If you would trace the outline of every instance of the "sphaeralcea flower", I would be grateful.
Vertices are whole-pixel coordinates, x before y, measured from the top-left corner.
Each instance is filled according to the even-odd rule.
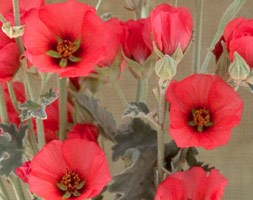
[[[241,55],[240,56],[244,58],[249,66],[253,69],[253,51],[252,47],[253,43],[253,19],[246,19],[241,17],[233,20],[227,24],[224,30],[224,32],[222,36],[216,45],[214,50],[213,51],[213,52],[217,59],[222,55],[223,49],[221,42],[225,42],[225,47],[228,51],[230,60],[233,61],[234,57],[234,53],[237,52]]]
[[[19,69],[19,51],[18,46],[13,38],[12,40],[1,31],[0,32],[0,81],[3,82],[7,82],[11,80]],[[29,11],[35,8],[38,8],[45,4],[43,0],[35,0],[37,1],[29,0],[23,0],[21,1],[20,2],[20,11],[21,19],[22,23],[23,23],[25,16]],[[12,1],[10,0],[2,0],[0,6],[0,13],[5,17],[7,21],[11,22],[14,26],[13,21],[14,23],[13,10]],[[0,27],[2,27],[2,22],[0,22]]]
[[[228,182],[226,178],[222,175],[215,169],[211,170],[207,176],[206,172],[202,168],[198,167],[194,167],[189,170],[182,172],[178,172],[174,174],[170,175],[158,186],[156,195],[155,200],[221,200],[226,186]]]
[[[124,23],[124,36],[122,45],[124,53],[127,57],[141,64],[143,64],[150,55],[151,54],[153,49],[150,35],[151,31],[150,22],[150,18],[144,18],[146,19],[130,20]]]
[[[192,36],[192,32],[193,24],[192,16],[188,9],[181,7],[174,7],[170,5],[166,4],[161,4],[156,7],[151,13],[151,24],[152,32],[156,45],[163,54],[172,55],[180,44],[180,46],[183,52],[186,49],[189,43]]]
[[[57,140],[52,141],[44,146],[38,154],[36,154],[31,162],[31,170],[29,174],[29,180],[28,180],[30,191],[46,200],[60,200],[64,199],[79,200],[84,200],[95,196],[100,193],[106,184],[111,180],[111,176],[108,167],[104,153],[96,143],[79,138],[71,138],[73,139],[68,139],[62,142]]]
[[[107,45],[108,33],[106,32],[105,23],[95,14],[95,9],[87,5],[74,0],[69,0],[69,1],[61,3],[50,4],[30,12],[26,19],[26,26],[25,33],[23,37],[23,41],[26,48],[26,55],[30,62],[41,72],[51,72],[59,74],[62,77],[69,77],[86,76],[93,70],[95,65],[106,56],[107,50]]]
[[[230,137],[231,128],[239,124],[241,117],[243,105],[242,101],[237,93],[219,77],[215,75],[210,75],[198,74],[196,75],[192,75],[179,82],[173,81],[169,87],[166,94],[167,100],[170,104],[170,126],[169,131],[178,146],[183,148],[192,146],[203,147],[206,149],[211,149],[226,144]]]

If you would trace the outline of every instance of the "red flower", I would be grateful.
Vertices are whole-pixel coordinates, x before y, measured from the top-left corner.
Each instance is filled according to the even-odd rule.
[[[14,39],[11,39],[7,36],[1,31],[0,32],[0,81],[3,82],[1,81],[7,82],[11,80],[18,70],[19,68],[19,52],[18,47]],[[44,1],[40,0],[24,0],[20,1],[20,10],[21,20],[25,19],[24,18],[24,15],[29,11],[34,8],[37,8],[43,5],[44,5]],[[14,21],[13,16],[12,5],[12,1],[10,0],[2,0],[0,6],[0,11],[8,21],[12,22]],[[2,27],[2,22],[0,22],[0,27]]]
[[[95,196],[101,192],[103,188],[111,179],[110,173],[108,167],[105,156],[103,152],[96,143],[78,138],[73,139],[68,139],[63,142],[55,140],[45,145],[39,153],[35,155],[31,163],[31,171],[29,175],[29,183],[30,191],[46,200],[58,200],[67,199],[84,200]]]
[[[23,163],[23,165],[19,167],[15,170],[16,175],[24,182],[27,183],[29,179],[29,174],[31,170],[31,161],[26,161],[28,162]]]
[[[216,57],[217,60],[221,54],[223,49],[221,47],[221,41],[224,41],[230,57],[230,60],[233,61],[234,57],[234,52],[238,52],[246,61],[251,68],[253,68],[253,51],[252,47],[253,43],[253,19],[248,20],[244,18],[236,18],[226,25],[223,35],[218,43],[217,43],[213,52]]]
[[[7,82],[11,80],[16,73],[19,68],[19,52],[18,47],[14,40],[9,39],[1,30],[0,33],[0,81]],[[1,28],[2,24],[0,21],[0,26]]]
[[[24,44],[27,50],[26,55],[30,62],[35,65],[40,72],[51,72],[59,74],[62,77],[68,77],[87,76],[93,69],[96,64],[106,56],[108,34],[105,30],[105,24],[95,13],[95,9],[85,4],[72,0],[61,3],[49,4],[40,9],[33,10],[26,19],[26,27],[23,39]]]
[[[198,167],[194,167],[189,170],[182,172],[178,172],[167,177],[158,187],[156,195],[155,200],[219,200],[222,198],[225,187],[228,183],[227,179],[223,176],[216,170],[212,169],[208,176],[202,168]]]
[[[78,124],[74,126],[71,132],[68,133],[68,138],[80,138],[95,142],[97,143],[97,141],[99,134],[98,129],[95,125],[89,124]]]
[[[97,64],[101,67],[106,66],[110,66],[113,62],[118,52],[120,45],[122,41],[123,33],[123,29],[122,24],[117,18],[113,18],[105,22],[105,26],[107,31],[107,33],[109,36],[107,40],[107,45],[110,47],[110,51],[108,51],[108,54]]]
[[[37,1],[31,0],[21,0],[23,1],[19,1],[19,7],[21,18],[22,18],[24,14],[32,9],[41,7],[42,6],[45,4],[44,0],[35,0]],[[1,0],[0,8],[0,12],[5,16],[7,15],[5,14],[11,14],[13,13],[13,9],[12,0]]]
[[[129,58],[141,64],[143,64],[145,61],[150,55],[152,51],[152,44],[150,36],[151,31],[150,22],[150,18],[146,18],[144,19],[140,19],[136,21],[132,20],[127,21],[124,25],[124,31],[123,50],[125,55]]]
[[[182,7],[175,7],[165,4],[163,4],[156,7],[151,13],[151,24],[153,36],[156,44],[159,49],[165,54],[172,55],[180,44],[180,46],[183,52],[186,48],[190,40],[192,35],[192,31],[193,23],[191,13],[186,8]]]
[[[199,147],[200,146],[206,149],[211,149],[226,144],[230,137],[231,128],[239,124],[241,117],[243,104],[238,94],[220,78],[216,75],[212,75],[196,74],[198,75],[193,75],[186,78],[180,82],[173,81],[167,90],[166,97],[170,104],[170,132],[177,145],[183,148],[193,146]]]

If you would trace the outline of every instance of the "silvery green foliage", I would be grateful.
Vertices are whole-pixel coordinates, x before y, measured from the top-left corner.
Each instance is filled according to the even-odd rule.
[[[139,118],[134,118],[130,124],[125,124],[120,127],[115,138],[116,143],[113,147],[113,154],[112,158],[114,162],[120,158],[125,160],[128,164],[128,167],[119,174],[113,177],[113,183],[110,185],[109,190],[110,192],[118,194],[117,200],[141,200],[153,200],[155,195],[156,188],[155,183],[155,176],[156,178],[155,168],[157,160],[157,132],[150,125],[145,123]],[[176,146],[174,142],[172,142],[165,145],[165,158],[169,160],[169,158],[175,156],[179,150]]]
[[[54,92],[52,88],[47,92],[45,93],[40,95],[40,103],[45,106],[47,106],[54,102],[56,99],[57,101],[58,96],[57,93]]]
[[[9,176],[12,171],[13,171],[22,164],[22,158],[24,151],[24,145],[26,138],[27,126],[20,126],[18,130],[14,124],[0,124],[0,132],[1,130],[0,137],[0,176]]]
[[[191,167],[195,166],[199,166],[203,168],[204,170],[208,172],[212,169],[215,168],[209,165],[210,164],[206,164],[203,162],[198,160],[197,155],[199,154],[198,150],[194,147],[190,147],[187,153],[186,160],[189,166]]]
[[[116,124],[112,114],[99,104],[98,100],[90,96],[89,96],[82,94],[76,94],[75,99],[75,101],[79,107],[86,110],[92,117],[99,128],[102,132],[102,135],[108,139],[113,141],[116,133]]]
[[[19,106],[21,113],[19,116],[21,120],[21,121],[25,121],[33,117],[36,118],[43,119],[47,119],[47,115],[45,110],[47,106],[54,102],[58,97],[58,95],[52,90],[54,89],[50,89],[49,91],[45,93],[40,95],[40,100],[39,98],[40,103],[37,103],[31,100],[27,100],[26,102]]]
[[[19,107],[21,110],[21,114],[19,116],[22,122],[29,119],[33,117],[36,118],[42,119],[46,119],[47,117],[47,115],[45,111],[45,106],[37,103],[31,100],[27,100],[26,102],[19,106]]]
[[[149,110],[146,104],[142,102],[133,102],[129,103],[128,107],[123,114],[123,117],[137,117],[141,115],[141,114],[143,115],[147,115],[149,112]]]

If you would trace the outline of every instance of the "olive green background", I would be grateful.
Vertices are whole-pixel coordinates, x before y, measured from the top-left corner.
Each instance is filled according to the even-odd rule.
[[[232,131],[231,138],[228,144],[222,147],[209,151],[200,148],[200,160],[207,162],[219,169],[229,181],[225,191],[224,200],[253,200],[253,132],[253,96],[245,89],[241,88],[239,92],[244,102],[244,110],[242,119],[240,125]],[[205,0],[204,5],[203,28],[201,57],[203,62],[204,57],[209,50],[210,44],[217,29],[219,21],[226,8],[228,7],[232,0]],[[111,111],[118,122],[121,120],[121,114],[124,109],[113,89],[108,86],[98,93],[98,97],[103,105],[104,105]],[[124,0],[104,0],[99,10],[99,14],[110,12],[124,21],[133,17],[133,13],[124,8],[126,4]],[[137,87],[137,81],[132,77],[127,69],[125,70],[120,78],[120,84],[127,97],[128,101],[134,101]],[[176,79],[179,80],[191,74],[192,62],[192,53],[193,51],[192,46],[178,68]],[[112,163],[110,158],[111,154],[111,144],[106,142],[105,143],[105,149],[107,153],[107,158],[110,164],[110,168],[113,175],[120,171],[123,167],[122,163]],[[244,16],[247,18],[253,18],[253,1],[248,0],[239,13],[238,16]],[[153,95],[151,91],[157,84],[157,80],[154,75],[150,81],[149,87],[150,89],[148,102],[151,110],[157,106]],[[193,14],[194,12],[195,0],[178,0],[179,6],[186,6]],[[209,73],[214,73],[214,58],[210,64]],[[94,6],[97,1],[93,0],[87,1],[83,1]],[[106,200],[110,200],[114,197],[106,196]],[[166,139],[169,139],[169,135],[166,135]],[[167,3],[171,1],[163,1]]]

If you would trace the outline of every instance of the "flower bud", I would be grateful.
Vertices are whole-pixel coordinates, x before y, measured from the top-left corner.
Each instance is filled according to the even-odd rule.
[[[235,80],[240,81],[244,80],[248,77],[250,72],[250,68],[244,59],[236,52],[234,54],[234,61],[230,64],[229,69],[229,73],[232,79]]]
[[[176,70],[177,64],[174,58],[171,57],[167,55],[164,55],[163,58],[160,59],[156,62],[155,67],[155,71],[157,75],[160,79],[167,80],[171,80],[176,74]]]

